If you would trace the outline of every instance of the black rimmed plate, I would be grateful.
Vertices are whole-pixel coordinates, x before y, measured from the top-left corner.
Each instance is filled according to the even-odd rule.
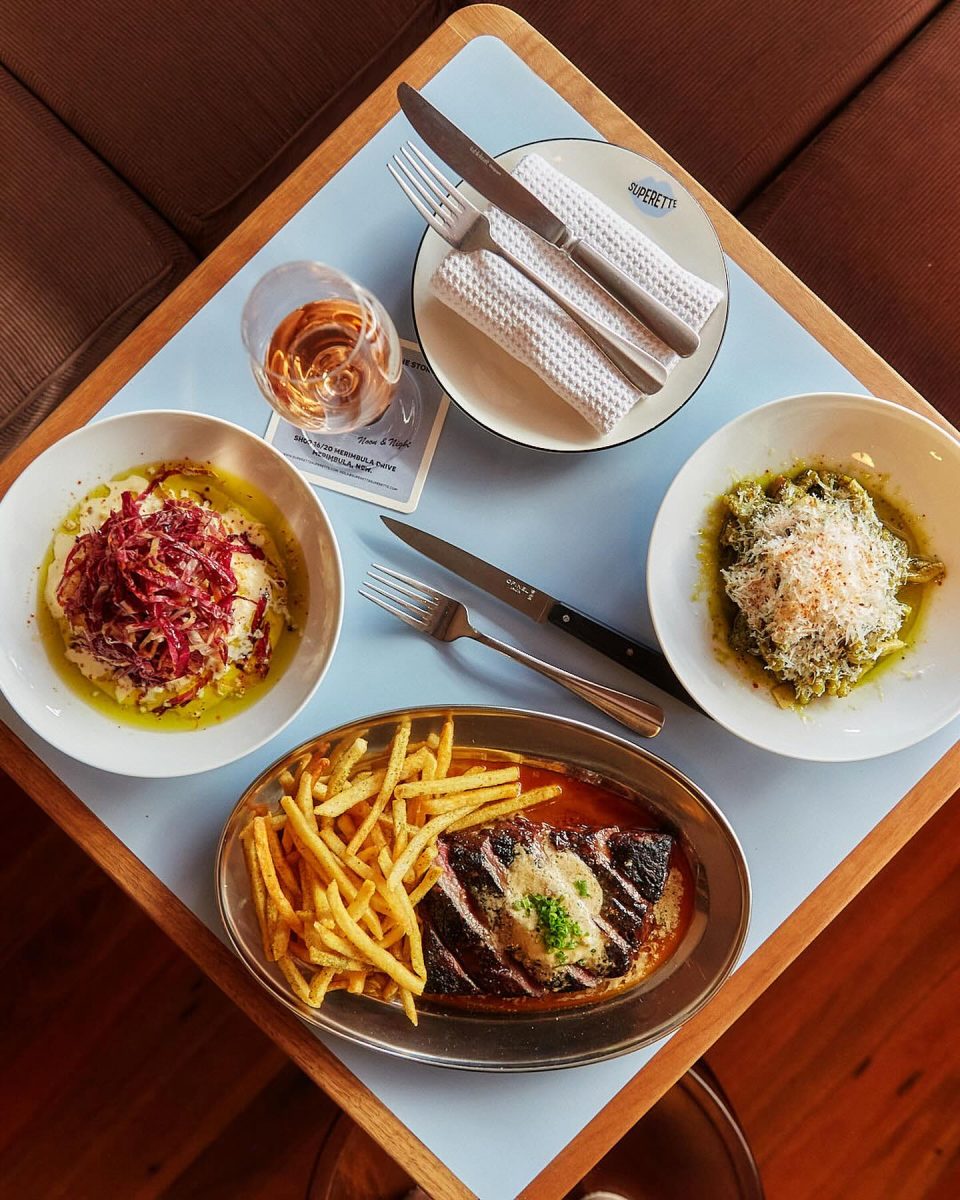
[[[660,393],[642,400],[607,434],[598,433],[539,377],[433,296],[428,283],[450,246],[430,228],[425,232],[414,267],[412,301],[418,338],[429,365],[448,394],[463,411],[492,432],[528,447],[561,452],[596,450],[623,444],[653,430],[680,409],[699,387],[713,363],[725,330],[728,300],[728,284],[724,256],[712,224],[696,198],[652,160],[607,142],[582,139],[556,139],[523,145],[498,156],[496,161],[511,171],[525,155],[534,152],[587,189],[658,244],[682,266],[717,287],[723,297],[703,328],[699,351],[677,364]],[[465,183],[464,192],[483,209],[487,202]]]

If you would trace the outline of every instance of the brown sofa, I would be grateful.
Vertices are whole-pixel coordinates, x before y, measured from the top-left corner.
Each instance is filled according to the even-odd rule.
[[[206,0],[85,0],[4,0],[0,19],[0,454],[15,445],[307,154],[458,5],[451,0],[365,0],[339,7],[326,0]],[[960,264],[960,166],[953,151],[960,106],[960,0],[807,0],[528,0],[513,5],[725,203],[939,409],[960,420],[950,363],[960,348],[960,331],[947,292]]]

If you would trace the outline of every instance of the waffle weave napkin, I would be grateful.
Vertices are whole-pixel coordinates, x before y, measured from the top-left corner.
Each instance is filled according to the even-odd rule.
[[[596,429],[608,433],[644,395],[627,381],[572,320],[535,286],[501,258],[489,251],[449,252],[436,270],[430,284],[436,296],[536,373]],[[512,174],[561,218],[575,235],[583,237],[699,332],[721,299],[721,293],[712,285],[685,270],[650,239],[596,197],[536,154],[525,155]],[[679,357],[641,323],[633,319],[559,251],[518,222],[491,205],[486,214],[494,240],[541,274],[560,292],[651,353],[670,373]]]

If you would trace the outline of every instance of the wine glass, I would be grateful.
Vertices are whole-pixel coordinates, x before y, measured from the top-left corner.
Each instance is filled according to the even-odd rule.
[[[386,310],[373,295],[336,268],[319,263],[304,261],[287,263],[272,269],[255,285],[244,307],[240,329],[253,374],[266,400],[284,419],[303,430],[331,435],[346,434],[377,422],[387,413],[396,396],[403,371],[402,354],[397,332]],[[408,414],[399,413],[401,424]]]

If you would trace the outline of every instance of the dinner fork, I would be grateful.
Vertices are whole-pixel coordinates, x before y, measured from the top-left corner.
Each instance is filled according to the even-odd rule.
[[[439,641],[449,642],[466,637],[492,648],[552,679],[644,738],[656,736],[663,727],[664,713],[658,705],[588,680],[549,664],[473,628],[466,607],[454,598],[415,579],[377,564],[372,564],[359,590],[362,596],[416,629]]]
[[[536,286],[574,320],[587,336],[629,382],[647,394],[658,392],[666,382],[667,374],[662,364],[649,353],[592,316],[575,302],[562,294],[545,278],[494,240],[491,234],[487,217],[412,143],[407,142],[386,166],[409,200],[432,228],[452,246],[466,252],[486,250],[497,254]]]

